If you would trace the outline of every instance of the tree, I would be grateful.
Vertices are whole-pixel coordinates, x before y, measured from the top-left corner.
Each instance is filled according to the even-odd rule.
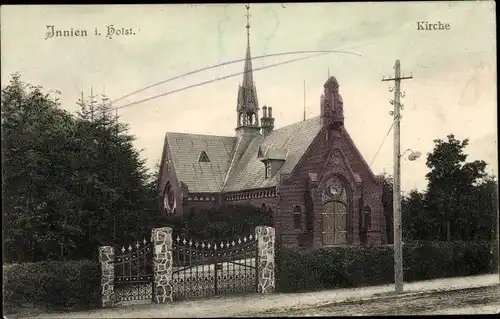
[[[91,178],[85,178],[88,184],[86,200],[84,205],[87,216],[89,241],[95,241],[93,246],[112,243],[118,246],[126,245],[150,236],[151,227],[157,216],[155,184],[156,176],[147,172],[144,160],[140,158],[140,152],[134,149],[133,142],[136,138],[128,133],[128,127],[120,122],[112,113],[112,109],[108,101],[107,97],[103,96],[100,103],[95,101],[95,97],[91,95],[88,103],[80,101],[81,108],[77,121],[82,138],[82,144],[85,149],[82,164],[85,169],[82,173],[89,174]]]
[[[80,229],[73,223],[68,222],[67,216],[73,214],[78,206],[78,196],[67,187],[72,178],[71,171],[67,169],[72,159],[62,155],[75,148],[74,138],[75,134],[74,120],[70,114],[57,108],[55,103],[37,87],[22,82],[19,75],[15,74],[7,87],[2,90],[2,136],[3,200],[5,244],[7,255],[19,260],[36,260],[45,256],[52,257],[59,252],[59,246],[66,239],[66,245],[74,246],[72,239],[80,235]]]
[[[415,190],[411,190],[409,194],[403,197],[402,204],[402,215],[403,237],[406,240],[423,240],[430,239],[435,232],[434,229],[435,222],[429,214],[427,213],[425,203],[425,193]]]
[[[439,238],[448,240],[468,238],[474,228],[473,219],[473,215],[477,212],[476,208],[477,192],[476,187],[483,182],[486,175],[485,171],[486,163],[478,160],[470,162],[466,162],[467,156],[463,151],[468,144],[468,139],[461,141],[456,139],[453,134],[447,135],[447,140],[438,139],[434,141],[435,145],[432,153],[428,154],[426,163],[430,170],[426,177],[429,181],[427,189],[427,209],[432,212],[438,222],[439,228]]]
[[[139,152],[133,146],[134,137],[128,134],[128,128],[111,115],[109,103],[104,98],[99,104],[92,96],[89,106],[82,98],[79,103],[82,110],[76,117],[59,108],[40,88],[23,83],[18,75],[14,75],[9,85],[2,89],[2,150],[3,186],[2,190],[4,219],[3,228],[7,261],[34,261],[59,258],[63,255],[68,258],[95,258],[98,245],[130,243],[150,235],[150,227],[157,215],[156,203],[155,180],[148,172]]]

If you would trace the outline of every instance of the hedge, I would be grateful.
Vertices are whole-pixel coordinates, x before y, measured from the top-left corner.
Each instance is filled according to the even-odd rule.
[[[277,248],[277,289],[282,292],[289,292],[310,291],[324,289],[358,287],[363,286],[387,284],[394,282],[393,246],[379,246],[377,247],[349,247],[327,248],[310,250],[284,249]],[[488,272],[490,268],[490,247],[488,242],[417,242],[405,244],[403,249],[404,263],[404,280],[409,282],[413,281],[449,277],[474,275]]]
[[[50,309],[87,309],[99,307],[100,303],[99,300],[100,276],[101,274],[100,265],[97,261],[83,260],[78,261],[47,261],[35,263],[27,263],[8,265],[4,265],[3,272],[4,301],[8,307],[15,307],[25,304],[40,305]]]

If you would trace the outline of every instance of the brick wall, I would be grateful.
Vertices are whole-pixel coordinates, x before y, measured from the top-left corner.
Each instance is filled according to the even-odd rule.
[[[373,229],[377,234],[385,229],[385,224],[381,199],[382,188],[372,176],[363,160],[351,144],[350,138],[342,130],[339,136],[331,134],[327,137],[326,131],[322,130],[315,139],[301,160],[292,174],[279,188],[279,209],[276,213],[275,228],[281,239],[287,241],[287,246],[291,246],[295,241],[297,246],[302,235],[308,232],[304,226],[302,231],[293,230],[293,207],[297,204],[304,206],[304,193],[310,188],[308,173],[317,173],[318,183],[317,188],[312,190],[311,195],[313,206],[313,247],[322,247],[322,205],[320,189],[330,177],[337,176],[344,180],[350,190],[349,194],[350,202],[348,224],[348,239],[350,243],[355,245],[360,244],[359,231],[359,201],[362,191],[364,196],[364,205],[369,205],[371,209]],[[380,244],[382,239],[372,235],[372,244]],[[362,183],[356,180],[353,173],[357,173],[361,177]],[[341,159],[339,163],[333,163],[333,158]]]
[[[348,224],[348,242],[355,245],[360,244],[359,230],[360,214],[359,200],[363,192],[363,205],[369,205],[371,210],[372,231],[369,237],[371,244],[386,243],[385,220],[381,198],[383,185],[376,180],[356,148],[347,132],[342,128],[339,134],[326,133],[326,129],[321,130],[300,161],[291,175],[284,179],[277,195],[273,197],[243,199],[228,201],[224,204],[245,205],[252,205],[260,209],[263,203],[272,208],[276,235],[286,246],[293,247],[300,245],[301,241],[306,240],[315,247],[322,247],[322,206],[320,190],[323,185],[330,177],[337,176],[344,180],[350,191],[349,196],[350,200]],[[172,166],[170,171],[164,170],[164,163],[169,155],[165,152],[162,157],[162,166],[159,184],[159,194],[162,201],[163,197],[163,190],[168,180],[173,184],[176,195],[177,205],[177,211],[180,215],[183,210],[193,208],[198,209],[215,207],[222,203],[217,195],[215,201],[188,201],[183,205],[180,188],[177,181]],[[305,213],[306,209],[304,194],[309,190],[312,202],[313,226],[311,231],[307,230]],[[294,229],[293,207],[298,204],[303,210],[302,230]],[[317,173],[318,184],[316,188],[310,189],[309,173]],[[359,175],[361,182],[355,178],[354,173]],[[333,163],[334,158],[341,159],[338,163]],[[164,213],[161,202],[159,212]]]

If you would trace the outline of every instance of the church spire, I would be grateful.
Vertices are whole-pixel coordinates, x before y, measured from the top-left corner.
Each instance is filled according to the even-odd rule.
[[[250,16],[249,12],[250,6],[248,3],[246,6],[247,11],[246,16],[247,25],[246,23],[247,35],[247,43],[246,54],[244,70],[244,74],[242,86],[246,88],[251,88],[252,85],[253,87],[253,73],[251,60],[250,43]]]
[[[249,12],[250,6],[248,3],[246,6],[246,15],[247,43],[246,53],[242,84],[240,86],[238,91],[237,112],[237,129],[244,126],[259,127],[258,110],[259,110],[256,90],[253,79],[253,74],[250,47],[250,16]]]

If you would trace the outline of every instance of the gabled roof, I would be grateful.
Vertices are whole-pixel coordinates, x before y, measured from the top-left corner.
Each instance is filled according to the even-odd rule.
[[[239,160],[234,162],[233,167],[226,178],[233,156],[238,155],[233,152],[237,138],[233,137],[179,133],[166,133],[166,144],[178,181],[185,183],[191,193],[202,193],[231,192],[243,190],[277,186],[281,174],[289,174],[294,168],[321,129],[321,124],[319,116],[305,121],[296,123],[273,131],[265,137],[258,135],[253,138]],[[259,146],[265,156],[285,161],[280,171],[270,178],[266,179],[264,165],[258,155]],[[206,153],[211,162],[199,162],[201,152]]]
[[[177,180],[184,182],[188,188],[189,192],[219,192],[222,187],[226,172],[229,166],[231,150],[235,141],[235,137],[231,137],[180,133],[166,133],[165,141],[169,148],[168,152],[177,176]],[[204,151],[211,162],[200,162],[199,158]]]
[[[291,125],[275,130],[265,137],[259,136],[255,137],[249,145],[246,151],[237,164],[236,168],[233,170],[223,188],[223,192],[233,192],[248,189],[252,189],[277,186],[281,174],[287,174],[291,173],[310,145],[321,129],[321,125],[320,116],[303,121],[295,123]],[[280,171],[270,178],[265,179],[265,171],[260,158],[258,158],[258,153],[259,145],[264,153],[268,150],[276,150],[283,155],[285,151],[285,161]]]

